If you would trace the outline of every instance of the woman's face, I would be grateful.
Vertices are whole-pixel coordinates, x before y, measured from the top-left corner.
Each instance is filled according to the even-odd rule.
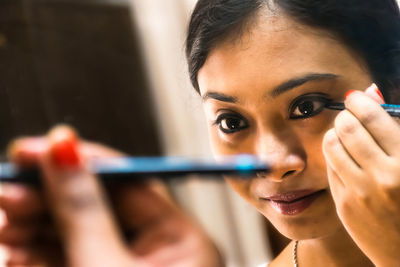
[[[292,239],[304,239],[328,236],[341,228],[329,190],[325,162],[321,147],[324,133],[332,127],[337,112],[323,108],[323,100],[343,101],[346,92],[351,89],[364,90],[372,83],[369,73],[363,66],[363,62],[343,44],[321,31],[298,24],[282,16],[259,17],[256,22],[241,36],[234,41],[230,39],[217,45],[210,53],[198,76],[198,80],[206,114],[213,151],[217,155],[244,153],[257,155],[271,163],[273,171],[267,174],[260,174],[252,179],[235,179],[226,176],[227,182],[245,199],[254,206],[275,225],[280,232]]]

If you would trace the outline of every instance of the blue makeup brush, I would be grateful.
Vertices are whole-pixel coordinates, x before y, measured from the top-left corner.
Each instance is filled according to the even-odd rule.
[[[151,178],[167,179],[174,178],[184,178],[191,174],[195,174],[217,179],[222,174],[229,174],[243,178],[254,176],[257,172],[269,172],[270,170],[268,165],[252,155],[237,155],[231,156],[220,157],[218,161],[208,158],[170,157],[132,157],[110,158],[101,158],[93,160],[88,164],[88,169],[99,176],[102,181],[124,183],[139,182]],[[12,163],[0,163],[0,182],[15,182],[35,184],[40,183],[39,171],[35,169],[20,169]]]
[[[390,115],[394,117],[400,117],[400,105],[388,104],[382,104],[383,109]],[[345,106],[343,102],[328,102],[325,107],[329,109],[336,110],[344,110],[345,108]]]

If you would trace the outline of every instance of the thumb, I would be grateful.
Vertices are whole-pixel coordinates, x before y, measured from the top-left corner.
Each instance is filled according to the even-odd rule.
[[[52,130],[48,136],[48,149],[40,159],[41,166],[44,178],[44,185],[51,209],[62,237],[66,252],[66,256],[71,266],[81,267],[92,266],[127,266],[132,264],[132,259],[125,248],[107,202],[104,197],[104,193],[95,176],[85,168],[84,161],[79,152],[77,135],[70,127],[60,126]]]
[[[384,104],[385,102],[384,98],[382,94],[379,89],[375,83],[374,82],[371,86],[366,89],[365,93],[373,99],[378,103],[380,104]]]

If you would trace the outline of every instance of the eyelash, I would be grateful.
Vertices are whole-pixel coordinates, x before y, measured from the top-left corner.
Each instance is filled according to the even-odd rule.
[[[292,119],[305,119],[316,116],[317,115],[326,107],[327,103],[331,102],[333,100],[324,95],[318,94],[308,94],[306,95],[299,96],[299,97],[292,101],[291,105],[289,107],[289,118]],[[293,116],[293,113],[298,109],[299,109],[300,104],[302,104],[306,103],[308,102],[312,103],[312,106],[308,106],[313,109],[313,111],[308,114],[301,115],[297,115]],[[315,105],[316,101],[317,102],[321,105],[320,106],[314,110]],[[301,112],[303,111],[298,110]]]
[[[213,123],[213,125],[219,126],[219,129],[226,134],[232,134],[236,132],[240,131],[248,127],[248,123],[241,115],[233,113],[224,113],[220,115],[219,115]],[[235,129],[228,130],[224,128],[223,128],[222,124],[224,120],[229,120],[227,119],[239,120],[239,127],[238,127]],[[244,125],[245,126],[240,126],[240,125],[243,121]]]
[[[309,94],[300,96],[294,100],[292,102],[289,107],[289,119],[306,119],[318,115],[325,108],[327,103],[333,101],[325,95],[319,94]],[[232,134],[245,129],[249,126],[247,120],[237,113],[227,112],[227,113],[220,114],[212,124],[218,126],[221,131],[226,134]],[[305,115],[301,115],[293,116],[293,114],[299,106],[301,104],[308,102],[319,102],[320,106],[315,110],[309,114]],[[222,122],[223,124],[224,120],[226,125],[228,119],[231,119],[239,121],[239,127],[230,129],[223,128]],[[244,125],[240,126],[243,122]],[[311,107],[314,108],[314,105]]]

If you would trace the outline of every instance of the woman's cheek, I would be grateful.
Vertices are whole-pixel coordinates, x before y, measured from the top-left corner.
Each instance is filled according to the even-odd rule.
[[[298,132],[299,134],[313,138],[318,138],[319,135],[323,137],[326,132],[331,128],[332,128],[334,124],[334,120],[338,112],[329,110],[325,110],[321,112],[321,113],[314,117],[308,118],[303,120],[299,119],[292,122],[293,126]]]
[[[227,154],[225,151],[224,146],[220,139],[217,127],[214,125],[210,125],[208,129],[209,136],[211,149],[213,154],[216,155],[222,155]]]
[[[230,148],[227,144],[227,143],[222,140],[221,139],[218,133],[214,130],[213,131],[210,135],[210,142],[212,151],[214,155],[225,155],[234,154],[234,152],[235,150]]]
[[[314,140],[309,146],[310,150],[308,152],[307,150],[308,158],[308,164],[313,170],[313,172],[318,174],[317,177],[319,177],[319,183],[323,184],[327,186],[328,186],[328,182],[327,169],[326,165],[325,158],[322,151],[322,145],[323,135],[322,137],[318,136]]]
[[[308,123],[307,131],[304,127],[300,128],[301,127],[297,128],[298,135],[307,156],[307,165],[310,170],[311,168],[313,173],[319,173],[323,176],[327,184],[326,165],[325,160],[322,149],[322,144],[325,133],[331,128],[333,124],[333,120],[336,116],[336,112],[329,112],[329,114],[325,114],[319,118]]]
[[[210,130],[210,140],[212,151],[214,155],[221,155],[244,154],[254,154],[253,143],[250,137],[245,133],[240,132],[231,134],[227,134],[215,128]]]

